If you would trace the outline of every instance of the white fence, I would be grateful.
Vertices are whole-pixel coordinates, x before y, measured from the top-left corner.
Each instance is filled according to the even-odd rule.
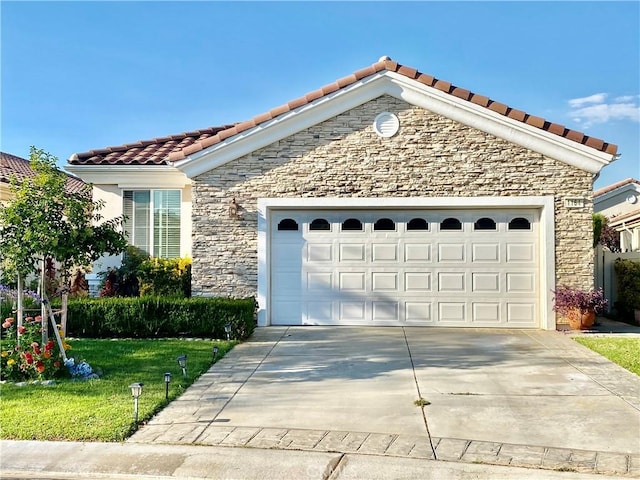
[[[595,257],[594,260],[594,269],[595,287],[603,289],[605,298],[608,300],[608,309],[609,313],[613,309],[614,303],[617,299],[617,288],[614,267],[615,260],[619,258],[629,260],[640,261],[640,252],[615,253],[604,249],[600,244],[594,250]]]

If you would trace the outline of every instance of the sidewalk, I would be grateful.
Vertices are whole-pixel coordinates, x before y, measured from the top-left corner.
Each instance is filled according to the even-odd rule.
[[[0,453],[2,461],[1,479],[58,480],[83,479],[110,480],[189,480],[212,479],[237,480],[350,480],[354,479],[461,480],[612,480],[620,477],[561,471],[540,470],[512,467],[384,456],[275,450],[184,445],[50,442],[2,441]]]

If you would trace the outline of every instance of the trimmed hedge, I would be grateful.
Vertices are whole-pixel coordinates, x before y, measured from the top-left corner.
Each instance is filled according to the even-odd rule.
[[[182,337],[227,338],[223,326],[229,322],[232,327],[231,339],[243,340],[249,338],[255,327],[255,301],[253,297],[241,299],[217,298],[201,298],[142,297],[125,298],[80,299],[70,300],[68,306],[67,335],[88,338],[143,338]]]

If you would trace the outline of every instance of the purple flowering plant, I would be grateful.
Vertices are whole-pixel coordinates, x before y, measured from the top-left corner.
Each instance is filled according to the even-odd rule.
[[[566,316],[569,311],[575,309],[579,310],[583,314],[593,310],[597,314],[601,313],[606,307],[608,302],[604,297],[603,289],[591,290],[588,291],[565,285],[560,285],[554,292],[554,310],[562,315]]]

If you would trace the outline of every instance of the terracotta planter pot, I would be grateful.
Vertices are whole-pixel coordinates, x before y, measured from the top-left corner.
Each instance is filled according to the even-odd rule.
[[[591,310],[583,313],[578,309],[571,309],[567,314],[567,318],[569,322],[570,327],[575,330],[583,330],[588,329],[594,324],[596,315],[595,316],[595,311]]]

